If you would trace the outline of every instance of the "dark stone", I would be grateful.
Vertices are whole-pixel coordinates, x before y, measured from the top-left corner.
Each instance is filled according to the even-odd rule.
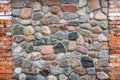
[[[27,80],[36,80],[36,78],[31,76],[30,76],[25,79]]]
[[[69,26],[79,26],[79,21],[75,20],[70,20],[72,21],[68,21],[67,24]]]
[[[51,40],[48,38],[42,37],[44,38],[42,38],[39,40],[34,41],[33,44],[33,45],[37,46],[44,45],[50,45],[51,44]]]
[[[78,0],[60,0],[61,2],[61,4],[78,4]]]
[[[24,28],[22,26],[17,24],[18,25],[14,25],[12,28],[12,34],[15,35],[24,35]]]
[[[87,15],[83,15],[79,17],[81,18],[78,20],[82,23],[84,23],[88,22],[88,18],[89,19]]]
[[[55,54],[64,53],[66,52],[65,47],[62,43],[58,43],[57,45],[53,47],[54,49]]]
[[[68,39],[71,40],[75,40],[79,37],[78,36],[77,32],[72,32],[68,35]]]
[[[69,77],[68,76],[68,80],[80,80],[79,77],[79,75],[75,73],[71,73]]]
[[[32,19],[35,20],[40,20],[42,18],[43,14],[42,12],[36,12],[35,14],[34,12]]]
[[[40,71],[40,75],[41,74],[44,76],[48,76],[49,75],[49,71],[46,69],[44,69]]]
[[[94,65],[93,60],[88,57],[82,57],[81,60],[82,66],[85,68],[94,67]]]

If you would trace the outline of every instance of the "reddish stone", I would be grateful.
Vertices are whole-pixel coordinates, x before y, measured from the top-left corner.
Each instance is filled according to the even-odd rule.
[[[60,8],[58,6],[55,6],[51,7],[51,11],[50,9],[51,13],[56,14],[60,11]]]
[[[61,24],[60,27],[61,30],[67,30],[67,25],[65,24]]]
[[[56,25],[52,25],[54,26],[51,26],[51,32],[54,33],[58,31],[59,29],[60,28]]]
[[[63,4],[61,7],[64,12],[74,12],[78,11],[78,6],[74,4]]]
[[[47,18],[43,18],[41,22],[43,26],[44,25],[49,25],[49,20]]]
[[[41,0],[41,3],[44,5],[52,6],[55,5],[60,5],[60,0]]]

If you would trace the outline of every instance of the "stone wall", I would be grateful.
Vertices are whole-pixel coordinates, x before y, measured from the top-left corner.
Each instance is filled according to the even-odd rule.
[[[13,41],[12,45],[13,49],[13,64],[14,68],[13,73],[13,80],[48,80],[99,80],[104,80],[110,78],[107,74],[107,69],[109,65],[108,62],[108,55],[109,57],[108,48],[108,21],[107,17],[108,11],[108,1],[106,0],[52,0],[12,0],[12,17],[13,15],[12,23],[12,27],[11,29],[13,37]]]

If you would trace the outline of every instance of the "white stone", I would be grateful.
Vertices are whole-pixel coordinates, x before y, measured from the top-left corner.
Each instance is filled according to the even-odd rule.
[[[26,80],[26,75],[23,73],[22,72],[19,76],[19,80]]]
[[[108,39],[107,38],[104,34],[100,34],[98,37],[98,40],[101,41],[107,41]]]
[[[59,60],[63,58],[64,56],[65,58],[65,54],[63,53],[61,53],[57,55],[57,60]]]
[[[20,74],[22,71],[22,69],[18,67],[19,68],[15,68],[15,73]]]
[[[85,15],[87,12],[87,7],[82,7],[84,8],[80,8],[77,12],[78,15]]]
[[[83,6],[87,5],[88,0],[79,0],[79,7],[83,7]]]
[[[49,75],[47,78],[47,80],[57,80],[56,76],[52,75]]]
[[[59,21],[61,24],[64,23],[68,22],[67,21],[63,19]]]

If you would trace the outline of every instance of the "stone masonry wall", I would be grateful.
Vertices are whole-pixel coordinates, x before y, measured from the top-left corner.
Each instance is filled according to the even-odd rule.
[[[13,73],[13,80],[48,80],[105,80],[109,78],[108,74],[108,66],[109,68],[108,60],[109,56],[108,49],[108,21],[107,17],[108,11],[108,1],[106,0],[12,0],[12,27],[11,29],[13,37],[13,44],[12,42],[13,52],[13,68],[14,66]]]
[[[11,48],[12,46],[11,47],[12,43],[12,38],[10,30],[11,24],[11,5],[10,0],[0,0],[0,80],[6,80],[4,79],[9,80],[12,78],[12,52]]]

